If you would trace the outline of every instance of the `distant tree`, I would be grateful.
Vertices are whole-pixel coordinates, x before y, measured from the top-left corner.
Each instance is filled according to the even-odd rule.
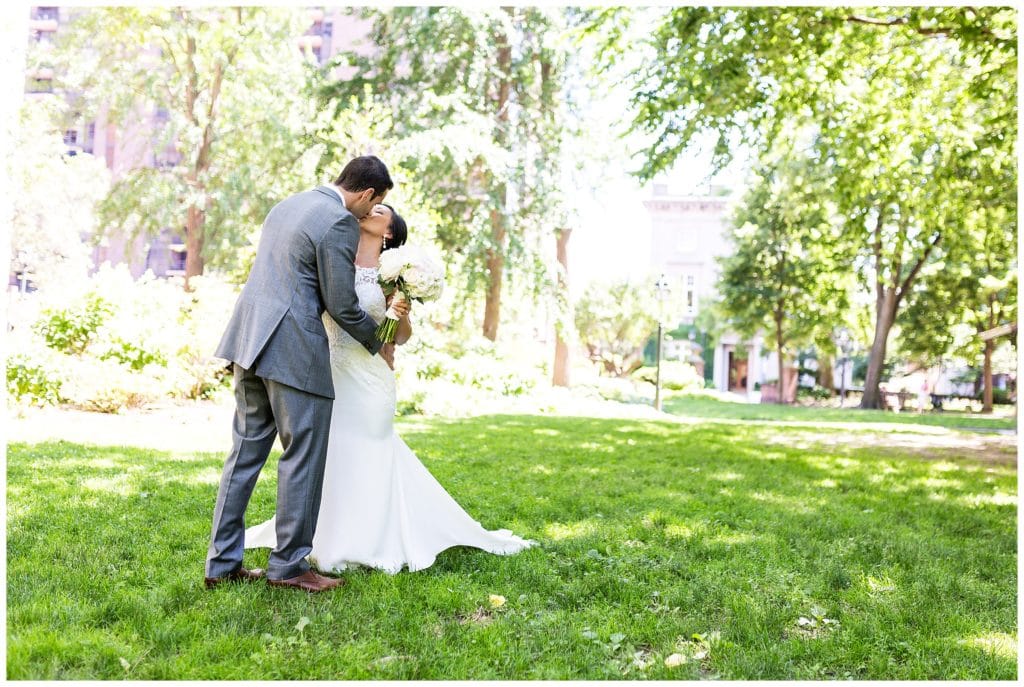
[[[635,69],[635,130],[651,137],[639,175],[646,180],[667,169],[704,133],[715,135],[714,157],[717,168],[726,164],[740,141],[762,154],[784,132],[806,126],[816,128],[814,152],[834,182],[827,191],[844,220],[853,268],[875,295],[874,325],[862,408],[880,406],[878,386],[885,364],[889,335],[908,294],[931,274],[925,269],[954,247],[964,229],[963,217],[986,203],[996,203],[1016,214],[1016,13],[1009,7],[851,8],[847,7],[725,8],[677,7],[661,12],[643,46],[650,56]],[[632,15],[624,9],[601,11],[592,27],[595,32],[620,25]],[[606,55],[615,60],[627,47],[615,44],[614,30],[606,43]]]
[[[592,361],[598,364],[605,373],[619,377],[627,375],[643,365],[643,347],[656,328],[657,321],[654,297],[650,290],[628,280],[607,285],[596,285],[588,288],[577,303],[575,309],[575,323],[579,338]]]
[[[20,273],[38,287],[46,287],[85,278],[90,265],[89,251],[86,242],[96,229],[96,206],[108,191],[110,179],[104,162],[88,154],[69,155],[61,133],[55,124],[60,115],[44,101],[23,104],[11,155],[7,156],[5,163],[13,212],[10,230],[11,252],[10,271]]]
[[[311,99],[305,92],[306,70],[295,40],[306,29],[304,10],[255,7],[99,7],[80,10],[66,32],[62,28],[57,53],[39,58],[59,64],[56,80],[84,115],[106,108],[108,117],[120,124],[122,135],[152,146],[154,160],[135,160],[135,166],[120,177],[103,205],[103,229],[124,231],[132,235],[155,235],[167,227],[183,232],[186,245],[186,285],[208,265],[230,270],[253,238],[269,208],[281,198],[308,185],[312,169],[300,140],[312,112]]]
[[[982,341],[978,335],[1003,324],[1016,323],[1018,315],[1017,305],[1018,269],[1016,253],[1017,235],[1016,218],[1007,214],[1002,207],[978,210],[967,218],[968,230],[957,250],[949,253],[943,261],[933,266],[928,289],[920,289],[911,294],[908,306],[902,318],[901,348],[930,363],[951,356],[962,357],[972,362],[980,359],[982,364],[983,412],[991,412],[993,408],[993,356],[1000,341],[993,339]]]
[[[523,7],[464,8],[460,7],[398,7],[358,10],[359,15],[372,22],[370,51],[351,50],[339,55],[337,62],[355,70],[351,76],[325,84],[321,91],[326,107],[336,112],[347,107],[349,97],[368,93],[389,109],[393,137],[406,140],[417,155],[401,161],[432,194],[427,200],[437,209],[437,239],[449,254],[463,256],[462,287],[468,296],[483,294],[482,333],[495,341],[501,319],[503,288],[516,275],[540,290],[557,288],[547,277],[550,259],[542,247],[560,229],[571,228],[569,207],[564,201],[564,160],[560,148],[572,125],[566,84],[571,75],[571,46],[567,40],[568,13],[564,10]]]
[[[778,377],[781,387],[786,358],[800,346],[811,342],[818,331],[831,329],[847,308],[848,288],[837,260],[839,230],[834,222],[834,210],[821,194],[821,179],[814,176],[814,168],[804,160],[782,157],[760,168],[754,183],[740,204],[730,236],[734,251],[720,260],[722,270],[717,286],[720,297],[720,307],[738,333],[750,338],[762,330],[770,332],[770,345],[778,354]],[[782,392],[778,402],[784,402]]]

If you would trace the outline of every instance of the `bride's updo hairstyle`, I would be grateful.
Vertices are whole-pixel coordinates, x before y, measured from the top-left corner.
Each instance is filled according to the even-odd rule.
[[[392,248],[396,248],[406,243],[407,239],[407,226],[405,221],[391,205],[383,204],[392,212],[391,221],[389,228],[393,236],[387,239],[383,250],[387,250]]]

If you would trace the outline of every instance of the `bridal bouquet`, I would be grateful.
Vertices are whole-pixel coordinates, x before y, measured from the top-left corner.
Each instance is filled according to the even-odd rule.
[[[444,269],[421,248],[414,245],[407,244],[397,248],[385,251],[381,254],[378,281],[386,295],[396,294],[395,299],[404,298],[424,302],[435,300],[441,296],[444,284]],[[376,331],[377,338],[384,343],[393,342],[399,318],[393,308],[394,301],[388,310],[385,318]]]

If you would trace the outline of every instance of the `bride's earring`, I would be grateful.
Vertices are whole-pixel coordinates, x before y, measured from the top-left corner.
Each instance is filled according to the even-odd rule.
[[[383,238],[382,247],[382,251],[387,250],[387,237],[385,237]]]

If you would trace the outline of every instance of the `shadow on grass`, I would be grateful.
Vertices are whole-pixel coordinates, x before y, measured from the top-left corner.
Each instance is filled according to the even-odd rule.
[[[898,413],[880,410],[863,410],[856,407],[838,408],[826,408],[725,401],[705,396],[680,395],[667,397],[663,406],[665,411],[676,415],[710,419],[798,422],[863,423],[879,423],[895,425],[919,425],[981,431],[1013,431],[1016,427],[1016,415],[1006,416],[973,414],[949,411],[920,413],[908,411]]]
[[[8,674],[15,679],[365,679],[569,679],[726,677],[736,679],[1013,679],[1016,674],[1016,538],[1015,473],[1009,466],[904,460],[853,450],[831,453],[761,443],[754,428],[557,417],[492,416],[467,420],[402,422],[399,431],[441,483],[485,528],[508,527],[541,545],[508,558],[465,548],[449,549],[429,570],[390,576],[374,571],[352,571],[342,594],[309,597],[259,584],[204,592],[200,583],[222,456],[80,446],[63,442],[10,447],[8,462]],[[248,519],[256,523],[274,513],[274,456],[254,491]],[[674,669],[663,665],[668,654],[690,651],[693,633],[717,633],[707,656]],[[246,554],[250,566],[267,562],[263,550]],[[503,595],[509,603],[492,609],[489,595]],[[800,617],[816,623],[820,633],[808,632]]]

